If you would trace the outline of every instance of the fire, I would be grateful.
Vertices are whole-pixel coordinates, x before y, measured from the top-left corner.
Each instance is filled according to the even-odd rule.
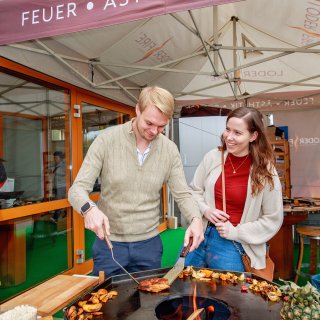
[[[214,312],[214,306],[210,305],[211,306],[208,306],[207,310],[209,314]]]
[[[159,311],[162,320],[185,320],[183,319],[192,320],[201,320],[203,319],[208,320],[213,318],[215,311],[214,300],[206,297],[198,296],[197,289],[197,285],[195,284],[189,295],[176,298],[167,301],[163,301],[157,308],[160,307]]]
[[[198,309],[196,300],[197,298],[197,287],[195,284],[194,288],[193,297],[193,314],[197,313]],[[213,313],[214,313],[214,307],[215,306],[211,305],[206,308],[207,315],[206,319],[208,319],[210,314]],[[201,312],[199,309],[198,315],[193,319],[197,320],[201,320],[200,314],[201,314],[203,310],[204,312],[204,308],[201,308]]]
[[[183,306],[180,304],[175,311],[175,312],[167,316],[163,316],[163,318],[162,319],[166,320],[166,319],[170,320],[175,319],[183,319]]]
[[[196,302],[197,293],[197,289],[195,284],[194,288],[193,297],[193,308],[194,312],[198,310]],[[199,315],[196,319],[196,320],[200,320],[200,319]]]

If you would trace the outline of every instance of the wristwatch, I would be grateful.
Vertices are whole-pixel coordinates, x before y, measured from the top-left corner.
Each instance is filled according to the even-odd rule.
[[[80,212],[82,216],[85,216],[92,207],[96,207],[96,204],[94,202],[90,201],[88,202],[87,202],[81,207]]]

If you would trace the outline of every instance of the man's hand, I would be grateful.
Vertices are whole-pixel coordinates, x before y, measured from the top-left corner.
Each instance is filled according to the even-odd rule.
[[[104,239],[105,235],[110,236],[110,227],[109,222],[107,217],[102,211],[97,208],[99,207],[92,207],[87,213],[84,218],[85,228],[86,228],[92,231],[102,240]]]
[[[187,246],[189,242],[190,238],[193,238],[193,242],[191,248],[190,247],[190,252],[196,249],[204,239],[204,233],[202,219],[198,218],[194,218],[191,223],[189,227],[187,228],[184,240],[184,246]]]
[[[214,224],[221,222],[226,222],[230,217],[228,214],[223,211],[216,209],[212,209],[208,208],[204,213],[205,218],[209,221]]]

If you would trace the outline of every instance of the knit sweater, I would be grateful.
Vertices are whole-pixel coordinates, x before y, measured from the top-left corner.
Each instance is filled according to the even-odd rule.
[[[233,226],[229,221],[229,234],[227,239],[236,241],[241,243],[245,251],[251,259],[252,267],[261,269],[265,267],[266,242],[272,238],[281,227],[283,220],[283,211],[282,188],[276,169],[272,168],[273,176],[274,189],[270,190],[270,185],[266,182],[263,189],[257,196],[252,196],[251,180],[250,175],[248,181],[247,194],[244,208],[240,224]],[[214,189],[215,183],[221,174],[221,153],[217,148],[210,151],[206,154],[196,170],[191,186],[195,198],[203,215],[207,208],[215,208]],[[208,222],[203,216],[203,220],[205,227]],[[225,154],[224,161],[227,156],[227,151]]]
[[[195,217],[202,218],[198,207],[192,196],[186,181],[179,152],[176,145],[161,133],[152,141],[150,152],[141,167],[138,160],[135,135],[132,129],[132,122],[127,122],[99,135],[94,141],[89,149],[78,174],[72,186],[69,190],[69,200],[72,206],[79,212],[82,205],[89,201],[89,194],[92,190],[96,178],[100,175],[101,183],[101,191],[98,206],[101,211],[107,215],[110,224],[111,240],[115,241],[128,242],[145,240],[157,235],[160,218],[160,201],[163,184],[167,182],[168,186],[182,213],[189,223]]]

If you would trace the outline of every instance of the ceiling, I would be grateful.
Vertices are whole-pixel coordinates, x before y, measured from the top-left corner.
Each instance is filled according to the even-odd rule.
[[[17,43],[0,47],[0,55],[7,58],[70,83],[131,106],[135,106],[140,89],[148,85],[160,85],[173,93],[176,100],[176,115],[178,116],[182,106],[205,106],[231,109],[245,102],[263,110],[272,109],[289,110],[299,108],[317,108],[320,103],[320,9],[320,2],[303,0],[248,0],[238,2],[164,15],[107,27]],[[10,100],[10,93],[6,90],[6,98]],[[4,84],[5,79],[0,78],[0,84]],[[6,89],[1,87],[0,93]]]

